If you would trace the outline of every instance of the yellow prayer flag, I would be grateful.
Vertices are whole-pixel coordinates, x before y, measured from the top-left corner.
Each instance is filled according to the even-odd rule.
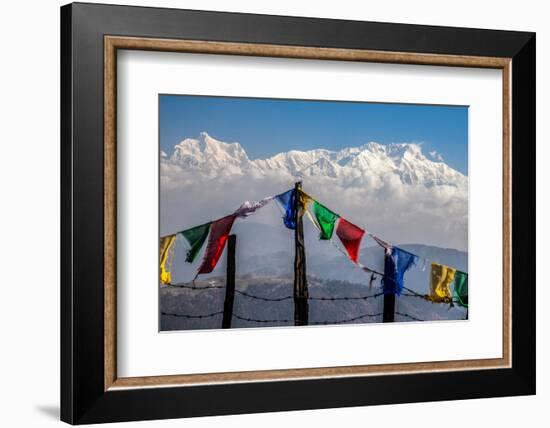
[[[442,264],[432,263],[431,268],[430,295],[431,300],[438,302],[446,302],[451,301],[452,295],[450,286],[454,279],[456,269],[450,267]]]
[[[170,235],[161,238],[160,243],[160,279],[162,283],[167,284],[171,284],[171,269],[173,257],[173,246],[176,239],[176,235]]]
[[[299,193],[299,204],[302,209],[303,210],[307,210],[307,206],[312,200],[312,198],[307,194],[303,191],[300,190]],[[303,211],[301,214],[303,215]]]

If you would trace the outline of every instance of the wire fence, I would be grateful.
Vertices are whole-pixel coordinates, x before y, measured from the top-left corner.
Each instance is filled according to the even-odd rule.
[[[353,322],[361,319],[373,317],[379,317],[383,315],[383,313],[366,313],[354,317],[336,320],[322,321],[312,321],[307,324],[310,325],[324,325],[343,324]],[[256,323],[278,323],[282,324],[287,323],[294,323],[294,319],[261,319],[242,316],[235,313],[231,315],[237,319],[244,321]],[[214,313],[194,315],[178,313],[164,312],[164,311],[160,314],[167,316],[178,317],[192,319],[200,319],[211,318],[223,314],[223,311],[213,312]],[[421,321],[420,319],[410,316],[414,320]],[[405,314],[403,315],[409,316]]]
[[[365,301],[378,298],[384,295],[383,291],[378,293],[358,296],[309,296],[306,300],[313,301]],[[377,313],[365,313],[352,317],[340,319],[317,321],[310,321],[307,325],[327,325],[351,323],[363,319],[380,317],[384,314],[381,312]],[[294,319],[264,319],[241,315],[236,313],[232,313],[233,318],[246,322],[260,324],[290,324],[294,323]],[[280,302],[294,299],[294,295],[287,295],[280,297],[270,297],[262,296],[246,291],[235,289],[235,293],[250,299],[267,302]],[[204,314],[189,314],[168,312],[162,311],[161,314],[166,316],[191,319],[206,319],[215,317],[224,314],[223,310]],[[437,301],[433,300],[430,296],[419,293],[411,289],[405,287],[403,292],[399,297],[412,297],[421,299],[433,303],[448,304],[452,305],[456,300]],[[182,288],[197,291],[219,290],[225,289],[225,285],[195,286],[197,285],[186,283],[170,284],[171,287]],[[420,322],[427,321],[416,316],[396,310],[394,315],[410,320]]]
[[[411,315],[409,314],[404,313],[397,311],[395,311],[395,313],[396,315],[404,317],[410,319],[414,321],[426,321],[424,320],[419,318]]]

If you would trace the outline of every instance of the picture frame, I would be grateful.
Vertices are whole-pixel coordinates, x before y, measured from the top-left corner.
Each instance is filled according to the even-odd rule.
[[[61,420],[77,424],[355,406],[535,394],[535,37],[533,33],[214,12],[74,3],[61,7]],[[122,378],[117,376],[117,261],[117,56],[117,50],[134,50],[381,63],[502,69],[503,110],[503,287],[502,358],[376,365],[328,367]]]

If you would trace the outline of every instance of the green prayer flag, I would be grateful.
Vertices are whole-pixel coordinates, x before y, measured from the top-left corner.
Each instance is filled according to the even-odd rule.
[[[320,228],[320,240],[330,240],[333,234],[334,228],[335,223],[339,216],[327,208],[316,201],[314,201],[313,206],[313,211],[318,224]]]
[[[459,306],[468,307],[468,274],[457,270],[455,274],[454,283],[454,293],[457,299],[457,303]]]
[[[186,258],[186,262],[191,263],[195,260],[203,245],[208,235],[210,229],[211,223],[207,223],[181,232],[190,245],[190,248],[187,253]]]

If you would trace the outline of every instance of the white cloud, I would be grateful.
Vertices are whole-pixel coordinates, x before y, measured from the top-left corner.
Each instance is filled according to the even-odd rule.
[[[431,157],[431,158],[441,162],[444,162],[444,159],[442,155],[435,150],[431,151],[430,150],[429,154]]]
[[[467,249],[468,204],[466,191],[451,185],[431,186],[403,184],[397,175],[389,174],[380,177],[362,176],[342,180],[316,176],[303,179],[304,190],[339,214],[375,234],[393,243],[420,243],[463,250]],[[257,200],[269,195],[280,193],[292,187],[296,178],[288,174],[275,172],[266,176],[260,176],[256,173],[218,178],[211,178],[188,172],[176,167],[163,165],[161,172],[161,229],[166,233],[186,228],[205,221],[218,218],[233,211],[245,200]],[[262,220],[261,216],[254,215],[256,221]],[[271,217],[263,220],[269,222],[274,221]]]

